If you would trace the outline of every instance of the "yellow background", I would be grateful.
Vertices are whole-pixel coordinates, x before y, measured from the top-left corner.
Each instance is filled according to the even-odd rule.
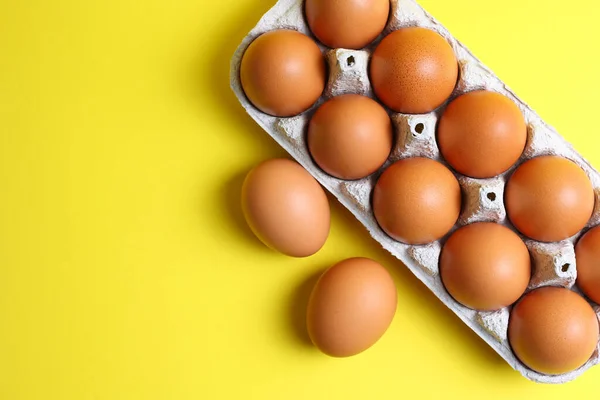
[[[600,393],[600,366],[564,386],[538,386],[522,378],[437,300],[401,264],[379,249],[359,224],[334,201],[331,237],[322,251],[309,259],[290,259],[267,250],[251,235],[242,218],[238,199],[243,176],[256,162],[284,154],[243,111],[228,88],[229,59],[239,42],[275,0],[28,0],[0,0],[0,399],[81,400],[192,399],[368,399],[473,398],[558,399],[567,396],[590,398]],[[593,1],[503,0],[422,0],[422,4],[599,168],[600,159],[597,104],[600,87],[597,50],[600,7]],[[386,336],[368,352],[351,359],[329,359],[309,345],[303,326],[303,306],[319,271],[349,256],[370,256],[393,270],[399,293],[398,313]]]

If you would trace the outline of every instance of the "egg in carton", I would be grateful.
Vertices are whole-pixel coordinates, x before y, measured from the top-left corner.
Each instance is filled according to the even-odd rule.
[[[544,121],[444,27],[413,0],[391,0],[390,18],[386,28],[380,37],[363,50],[330,49],[317,42],[327,59],[329,76],[325,91],[320,99],[308,110],[297,116],[289,118],[278,118],[259,111],[246,98],[240,80],[241,60],[246,49],[260,34],[279,29],[292,29],[313,37],[305,20],[302,0],[281,0],[267,12],[243,40],[231,60],[231,86],[242,105],[256,122],[365,226],[373,238],[398,259],[450,309],[502,357],[512,367],[530,380],[543,383],[563,383],[574,379],[600,361],[600,342],[591,358],[579,369],[560,375],[546,375],[527,368],[512,352],[507,335],[510,313],[510,307],[491,312],[476,311],[459,304],[446,291],[439,274],[439,257],[446,238],[458,227],[477,222],[496,222],[516,231],[507,218],[503,199],[506,181],[520,164],[529,159],[543,155],[557,155],[573,161],[583,169],[592,183],[595,195],[595,208],[587,228],[600,224],[600,174],[558,133]],[[396,160],[412,157],[428,157],[447,165],[440,155],[436,139],[437,122],[448,103],[461,94],[481,89],[497,92],[514,101],[521,111],[527,124],[528,136],[524,152],[518,162],[506,172],[490,179],[475,179],[455,173],[460,184],[463,198],[463,209],[455,227],[443,239],[424,245],[409,245],[393,240],[381,229],[374,216],[371,204],[371,195],[380,173]],[[430,113],[413,115],[389,112],[394,126],[395,146],[388,160],[378,172],[357,181],[344,181],[326,174],[313,161],[306,142],[306,131],[312,113],[327,99],[345,94],[358,94],[374,98],[368,72],[370,57],[380,40],[392,31],[408,26],[417,26],[430,29],[440,34],[449,42],[459,63],[459,80],[451,97],[440,107]],[[557,243],[544,243],[529,239],[518,233],[526,243],[532,258],[532,276],[527,291],[546,286],[560,286],[579,292],[575,284],[577,273],[574,244],[581,233]],[[593,304],[596,313],[600,320],[600,307]]]

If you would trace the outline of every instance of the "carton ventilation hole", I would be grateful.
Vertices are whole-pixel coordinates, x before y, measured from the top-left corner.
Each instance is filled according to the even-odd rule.
[[[570,264],[568,263],[566,263],[562,265],[561,270],[563,272],[567,272],[569,270],[570,266]]]
[[[496,194],[492,192],[491,192],[487,194],[487,198],[491,201],[495,201],[496,199]]]
[[[414,129],[417,134],[421,134],[423,132],[424,128],[424,124],[423,123],[419,123],[417,124],[416,124]]]
[[[350,67],[351,67],[355,65],[355,60],[354,56],[349,56],[346,61],[347,61],[347,65]]]

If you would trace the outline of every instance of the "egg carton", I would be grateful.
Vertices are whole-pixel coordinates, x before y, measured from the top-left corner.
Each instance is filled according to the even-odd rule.
[[[593,214],[586,229],[600,223],[600,174],[553,128],[543,120],[441,24],[413,0],[391,0],[391,11],[388,25],[380,37],[364,50],[330,49],[317,42],[327,60],[329,78],[323,95],[313,107],[300,115],[289,118],[278,118],[262,113],[249,102],[245,95],[240,82],[240,67],[243,54],[252,41],[265,32],[280,29],[293,29],[314,38],[304,18],[303,0],[280,0],[258,23],[242,41],[231,61],[231,86],[243,107],[256,122],[364,225],[375,240],[400,261],[467,325],[474,331],[512,367],[530,380],[542,383],[564,383],[574,379],[600,361],[600,343],[588,362],[577,370],[561,375],[545,375],[529,369],[516,358],[511,349],[507,337],[510,308],[489,312],[476,311],[463,306],[455,301],[444,288],[438,269],[440,251],[448,235],[440,240],[426,245],[409,245],[395,241],[382,231],[374,217],[370,200],[374,186],[381,172],[396,160],[410,157],[421,156],[437,160],[447,165],[440,155],[436,141],[436,123],[448,102],[431,113],[415,115],[400,114],[387,109],[393,122],[395,134],[395,146],[387,162],[379,171],[368,177],[357,181],[344,181],[326,174],[314,163],[308,151],[306,140],[307,125],[316,108],[329,98],[350,93],[374,97],[368,74],[370,56],[380,40],[389,33],[402,27],[417,26],[434,30],[448,40],[456,55],[460,70],[459,81],[449,101],[459,95],[473,90],[484,89],[501,93],[514,101],[523,113],[528,129],[528,137],[526,147],[519,161],[509,171],[490,179],[473,179],[456,173],[463,195],[463,210],[453,230],[470,223],[488,221],[500,223],[516,231],[507,218],[503,201],[506,180],[518,165],[531,158],[543,155],[558,155],[574,161],[586,172],[594,188],[596,202]],[[577,273],[574,245],[580,233],[571,238],[557,243],[542,243],[523,237],[532,257],[532,276],[528,290],[546,286],[561,286],[579,292],[575,284]],[[600,307],[593,305],[600,320]]]

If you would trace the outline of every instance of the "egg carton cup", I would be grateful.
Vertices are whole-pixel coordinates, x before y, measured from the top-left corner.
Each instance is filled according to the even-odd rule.
[[[328,80],[324,94],[313,107],[300,115],[290,118],[278,118],[262,113],[249,102],[245,95],[240,82],[240,67],[243,54],[252,41],[263,33],[279,29],[293,29],[314,38],[304,18],[302,0],[280,0],[258,23],[243,40],[231,61],[231,86],[243,107],[256,122],[364,225],[372,237],[385,249],[398,259],[468,326],[474,331],[512,367],[530,380],[542,383],[564,383],[574,379],[599,362],[600,345],[586,364],[574,371],[559,375],[547,375],[531,370],[519,361],[511,350],[507,337],[510,308],[489,312],[476,311],[460,305],[448,294],[440,278],[438,266],[441,249],[448,235],[441,240],[425,245],[414,246],[395,241],[383,232],[374,218],[370,200],[375,183],[381,172],[396,160],[418,156],[431,158],[446,164],[440,155],[436,141],[436,124],[447,103],[428,114],[410,115],[395,113],[388,109],[395,130],[395,146],[387,162],[378,172],[361,180],[346,181],[335,178],[322,171],[313,161],[308,151],[306,140],[307,125],[316,108],[329,98],[350,93],[374,97],[368,74],[370,56],[381,38],[393,31],[404,27],[417,26],[434,30],[448,40],[456,55],[459,65],[459,81],[449,101],[461,94],[475,90],[484,89],[501,93],[514,101],[523,113],[528,129],[527,145],[519,161],[509,171],[490,179],[473,179],[456,173],[463,195],[463,210],[454,229],[475,222],[490,221],[500,223],[516,231],[507,219],[504,204],[504,187],[507,179],[518,165],[531,158],[543,155],[557,155],[572,160],[585,171],[594,186],[596,202],[593,214],[586,229],[600,223],[600,174],[554,129],[543,120],[442,25],[413,0],[391,0],[390,20],[383,34],[372,44],[362,50],[330,49],[317,42],[323,52],[328,65]],[[528,290],[546,286],[561,286],[580,292],[574,284],[577,276],[574,244],[581,232],[570,239],[556,243],[541,243],[523,237],[532,257],[532,277]],[[600,307],[593,305],[600,320]]]

